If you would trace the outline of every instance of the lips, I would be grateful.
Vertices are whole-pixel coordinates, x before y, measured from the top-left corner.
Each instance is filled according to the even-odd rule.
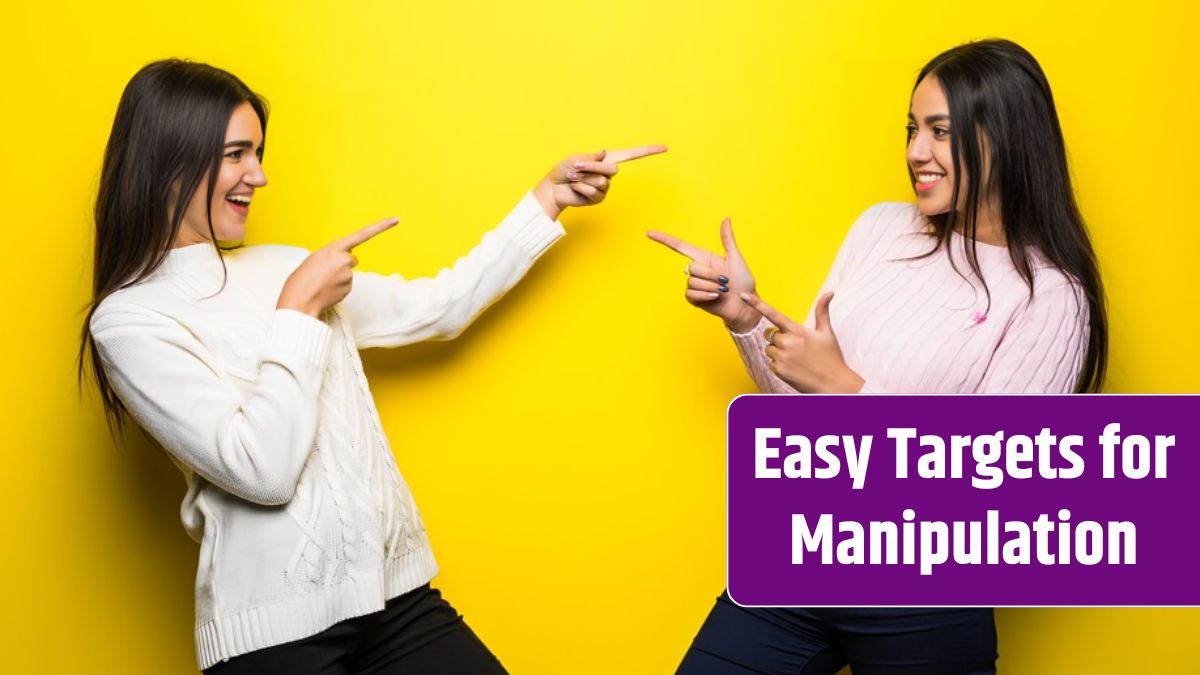
[[[230,208],[236,213],[244,217],[248,214],[249,204],[244,204],[233,201],[227,198],[225,201]]]
[[[937,186],[941,184],[945,177],[944,175],[930,172],[914,172],[915,179],[914,182],[915,189],[920,192],[928,191],[933,189]]]
[[[229,208],[233,209],[234,213],[245,217],[250,211],[250,202],[251,196],[244,193],[239,192],[226,196],[226,203],[229,204]]]

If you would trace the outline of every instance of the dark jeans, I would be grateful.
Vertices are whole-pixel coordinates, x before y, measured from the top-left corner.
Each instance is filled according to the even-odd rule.
[[[745,608],[734,604],[726,591],[718,600],[680,665],[676,675],[832,675],[848,664],[854,675],[992,675],[995,671],[997,637],[991,608]]]
[[[377,613],[342,621],[314,636],[248,653],[215,665],[204,671],[205,675],[269,675],[273,674],[304,675],[434,675],[506,675],[504,668],[464,622],[462,617],[441,596],[440,592],[426,585],[388,601],[384,609]]]

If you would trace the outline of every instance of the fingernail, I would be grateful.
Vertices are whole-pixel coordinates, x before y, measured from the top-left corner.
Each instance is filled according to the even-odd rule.
[[[578,174],[574,172],[568,172],[567,175],[568,180],[570,180],[574,181],[579,179],[579,174]]]
[[[710,292],[709,295],[710,297],[715,299],[715,298],[719,297],[719,293],[714,292]]]
[[[729,288],[725,285],[721,285],[720,287],[719,285],[719,290],[722,292],[728,292]]]
[[[739,296],[742,300],[748,302],[750,301],[750,297],[749,293],[743,292],[739,294]]]
[[[573,168],[577,169],[581,169],[584,168],[584,164],[581,162],[575,162],[573,166]]]
[[[718,281],[722,284],[728,284],[729,280],[729,278],[723,275],[718,276]]]

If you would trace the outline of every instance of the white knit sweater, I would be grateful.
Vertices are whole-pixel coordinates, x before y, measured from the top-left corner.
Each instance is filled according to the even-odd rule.
[[[512,212],[467,255],[433,277],[413,280],[355,271],[352,292],[320,320],[275,306],[285,281],[309,251],[287,246],[253,246],[224,253],[224,264],[210,243],[175,248],[151,277],[104,300],[90,325],[108,379],[136,421],[158,441],[184,473],[189,487],[180,509],[184,528],[201,546],[195,587],[197,663],[202,670],[233,656],[313,635],[342,620],[381,610],[387,600],[429,582],[437,570],[418,510],[392,456],[357,350],[456,337],[482,310],[515,284],[548,246],[565,234],[560,224],[549,219],[529,193]]]

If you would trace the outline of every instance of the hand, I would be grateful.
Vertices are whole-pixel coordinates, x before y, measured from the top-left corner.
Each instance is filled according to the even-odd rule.
[[[354,267],[358,261],[351,250],[400,222],[395,218],[389,218],[334,241],[309,255],[292,273],[284,284],[277,305],[278,309],[292,309],[317,317],[326,309],[340,302],[351,291]]]
[[[605,151],[589,154],[572,155],[556,164],[551,170],[533,189],[533,193],[551,219],[556,219],[566,207],[595,205],[603,201],[610,187],[612,178],[618,173],[618,163],[668,151],[664,145],[653,145],[624,150]]]
[[[689,303],[723,319],[727,327],[734,332],[744,333],[752,329],[761,319],[759,312],[739,299],[738,293],[754,293],[755,281],[736,244],[730,218],[725,218],[721,226],[721,238],[725,255],[721,256],[658,231],[647,232],[648,237],[693,260],[687,268],[688,284],[685,296]]]
[[[858,393],[865,381],[846,365],[829,318],[829,305],[834,293],[828,292],[820,298],[815,309],[815,329],[810,329],[793,321],[752,293],[741,294],[742,300],[776,325],[763,331],[768,343],[764,351],[770,362],[771,370],[780,378],[802,393]]]

